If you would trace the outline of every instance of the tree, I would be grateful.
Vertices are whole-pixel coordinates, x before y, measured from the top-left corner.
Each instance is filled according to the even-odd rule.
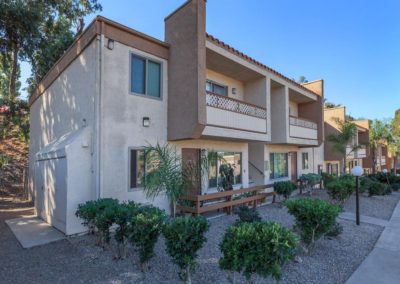
[[[391,140],[390,142],[389,140],[389,151],[393,154],[394,160],[394,173],[398,172],[397,171],[398,156],[400,153],[400,109],[399,109],[395,111],[395,115],[393,119],[391,121],[389,126],[390,126]]]
[[[101,9],[101,5],[97,3],[97,0],[67,0],[63,1],[45,0],[11,0],[7,1],[0,1],[0,53],[3,55],[9,55],[10,68],[7,97],[10,102],[16,98],[18,66],[20,61],[32,60],[32,66],[36,63],[32,59],[37,51],[47,41],[46,35],[48,32],[48,28],[60,19],[64,18],[70,20],[71,27],[76,25],[78,34],[81,33],[84,25],[83,17],[86,15]],[[65,45],[64,49],[69,47]]]
[[[346,172],[346,167],[347,159],[351,153],[353,153],[362,146],[354,143],[354,139],[357,134],[357,126],[353,123],[349,121],[343,121],[339,119],[335,119],[338,126],[339,133],[335,134],[330,134],[327,138],[328,141],[332,143],[332,151],[336,152],[342,155],[343,159],[343,170],[342,174]],[[347,149],[350,148],[350,151]]]
[[[373,173],[377,172],[376,171],[377,160],[376,153],[379,148],[380,147],[384,145],[389,141],[391,140],[390,129],[389,125],[387,122],[380,120],[376,119],[372,121],[370,121],[369,134],[369,143],[373,164]]]
[[[145,148],[145,161],[148,171],[143,178],[143,190],[147,198],[153,199],[164,191],[171,204],[173,218],[176,214],[176,207],[179,197],[183,195],[186,189],[185,182],[182,172],[181,159],[174,148],[168,144],[164,145],[157,144],[156,146],[149,146]]]
[[[324,107],[327,108],[334,108],[342,106],[340,105],[342,104],[337,104],[327,101],[324,102]]]
[[[302,83],[308,83],[308,81],[305,76],[301,75],[303,76],[300,76],[298,80],[296,81],[301,84]]]

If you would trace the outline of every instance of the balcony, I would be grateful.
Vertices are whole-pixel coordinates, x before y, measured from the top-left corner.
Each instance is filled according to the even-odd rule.
[[[236,130],[248,131],[258,133],[267,133],[267,125],[266,121],[267,117],[267,112],[266,108],[235,99],[210,92],[206,92],[207,124],[209,126],[226,128]]]
[[[360,146],[362,147],[358,149],[357,152],[357,158],[365,158],[367,157],[366,150],[366,146]]]
[[[290,124],[289,132],[289,136],[292,138],[297,138],[306,139],[317,140],[318,138],[318,127],[317,123],[314,122],[306,119],[293,116],[289,116],[289,126]]]

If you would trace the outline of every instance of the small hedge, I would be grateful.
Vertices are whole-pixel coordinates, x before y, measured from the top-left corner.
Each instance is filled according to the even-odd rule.
[[[137,249],[139,253],[139,257],[142,271],[145,271],[148,262],[154,254],[154,247],[157,241],[160,234],[161,234],[166,217],[166,215],[164,211],[158,208],[151,206],[143,206],[138,208],[134,214],[129,221],[129,230],[130,232],[129,239],[133,246]]]
[[[394,191],[399,191],[400,189],[400,183],[394,183],[392,184],[391,185],[391,189]]]
[[[341,211],[339,206],[330,204],[330,203],[323,200],[305,198],[303,199],[289,200],[284,203],[288,209],[289,213],[295,217],[296,222],[295,226],[300,230],[302,241],[306,244],[308,248],[312,248],[317,240],[327,233],[331,231],[336,222],[337,217]]]
[[[375,182],[374,180],[369,186],[368,190],[369,196],[380,195],[384,195],[389,194],[391,193],[391,189],[389,185],[379,182]]]
[[[178,265],[181,270],[179,274],[180,278],[188,283],[191,283],[191,273],[195,267],[198,249],[199,250],[207,240],[205,234],[209,228],[209,223],[205,218],[201,216],[195,217],[178,217],[170,220],[165,226],[163,232],[166,242],[166,248],[167,252],[171,257],[174,263]]]
[[[346,177],[344,178],[338,178],[333,180],[326,184],[326,189],[328,194],[332,200],[339,204],[343,204],[351,195],[354,192],[355,188],[355,181]]]
[[[241,205],[236,207],[234,213],[238,215],[239,219],[238,221],[239,223],[246,222],[250,222],[248,223],[259,221],[261,221],[261,218],[257,210],[249,207],[245,205]]]
[[[289,198],[292,193],[297,189],[297,187],[293,182],[289,181],[280,181],[274,183],[274,191],[279,195],[284,196],[285,200]]]
[[[235,279],[235,272],[243,274],[248,280],[255,274],[265,278],[271,276],[278,280],[282,277],[282,264],[294,258],[298,241],[296,235],[289,230],[276,223],[270,222],[255,222],[253,223],[243,223],[229,227],[226,231],[220,246],[222,254],[219,264],[221,268],[232,272]]]

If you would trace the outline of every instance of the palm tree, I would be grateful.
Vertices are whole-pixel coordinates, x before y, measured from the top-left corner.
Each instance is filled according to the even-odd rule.
[[[362,146],[353,142],[357,134],[357,126],[353,123],[349,121],[343,121],[339,119],[336,119],[336,123],[338,124],[339,132],[338,134],[332,134],[327,137],[327,140],[332,143],[332,151],[336,152],[342,155],[343,159],[343,169],[342,173],[346,173],[346,167],[347,159],[351,153],[353,153]],[[350,148],[350,151],[347,149]]]
[[[372,170],[374,174],[376,172],[377,160],[376,153],[378,148],[388,143],[392,140],[390,130],[389,123],[386,122],[381,120],[376,119],[372,121],[370,121],[369,134],[369,143],[371,155],[372,156],[373,166]]]

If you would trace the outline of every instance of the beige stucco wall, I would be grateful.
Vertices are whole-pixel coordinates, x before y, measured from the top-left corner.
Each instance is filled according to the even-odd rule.
[[[206,76],[207,80],[209,80],[213,81],[222,85],[228,86],[228,96],[233,98],[235,99],[244,100],[244,86],[243,82],[239,81],[227,76],[209,69],[206,69]],[[232,88],[236,88],[236,94],[232,94]]]
[[[293,101],[289,101],[289,113],[291,116],[295,116],[298,117],[298,103],[297,103]]]
[[[148,53],[115,42],[113,51],[103,47],[104,54],[103,81],[101,108],[102,117],[101,122],[101,196],[117,198],[121,200],[133,200],[144,203],[149,202],[140,191],[129,191],[129,149],[142,147],[148,145],[154,145],[158,142],[162,144],[167,141],[168,76],[168,66],[167,61]],[[160,62],[162,66],[162,93],[160,99],[137,95],[130,92],[130,57],[132,53]],[[161,196],[153,202],[164,209],[170,208],[165,198]],[[143,117],[150,117],[150,127],[143,127]]]

